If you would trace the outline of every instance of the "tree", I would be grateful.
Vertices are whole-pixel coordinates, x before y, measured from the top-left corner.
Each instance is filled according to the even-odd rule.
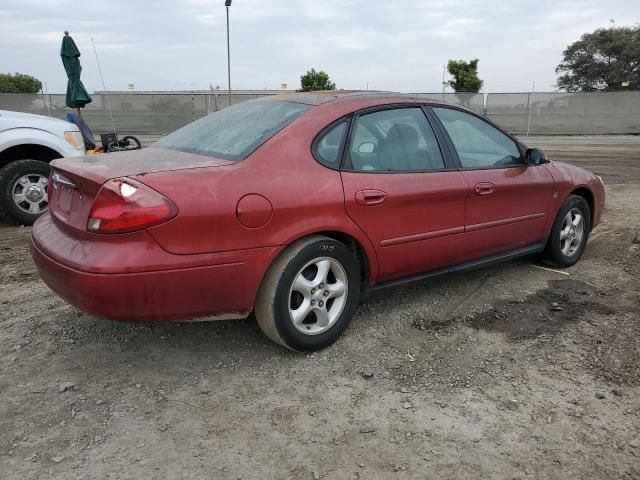
[[[15,75],[9,74],[0,74],[0,93],[38,93],[42,87],[42,82],[35,78],[26,74],[16,73]]]
[[[482,87],[483,81],[478,76],[478,65],[479,59],[475,59],[468,62],[461,60],[456,61],[452,60],[448,61],[447,69],[450,75],[453,76],[454,80],[448,82],[456,93],[465,92],[478,93]]]
[[[301,91],[308,92],[308,91],[331,90],[337,89],[335,83],[331,82],[328,74],[323,71],[317,71],[313,68],[307,71],[306,74],[301,76]]]
[[[597,29],[593,32],[582,35],[581,39],[568,46],[563,53],[563,60],[556,68],[556,74],[565,73],[558,78],[557,87],[570,92],[576,92],[630,90],[640,90],[640,24],[635,27],[617,27]]]

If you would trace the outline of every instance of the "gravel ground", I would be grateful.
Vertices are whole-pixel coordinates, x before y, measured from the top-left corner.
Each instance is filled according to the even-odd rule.
[[[594,231],[582,262],[561,274],[541,269],[533,257],[466,274],[451,275],[426,283],[378,294],[361,307],[343,338],[323,352],[304,355],[284,351],[261,335],[254,320],[164,325],[112,323],[87,316],[61,301],[40,281],[29,255],[29,229],[0,224],[0,476],[5,479],[138,479],[142,478],[239,479],[369,479],[448,478],[569,479],[640,478],[640,324],[640,148],[639,137],[582,139],[528,138],[530,144],[543,146],[556,158],[588,167],[606,179],[608,200],[605,223]]]

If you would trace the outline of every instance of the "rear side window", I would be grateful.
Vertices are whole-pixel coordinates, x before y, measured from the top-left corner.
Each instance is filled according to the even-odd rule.
[[[345,120],[335,125],[316,140],[314,147],[314,155],[319,162],[326,166],[333,168],[338,168],[340,161],[339,162],[340,149],[347,130],[347,121]]]
[[[170,134],[153,145],[155,147],[210,156],[225,160],[238,161],[242,160],[248,156],[276,133],[312,107],[301,104],[269,100],[245,101],[206,116]]]
[[[499,130],[488,123],[470,114],[454,109],[434,107],[433,110],[444,126],[455,148],[463,168],[486,168],[517,165],[522,165],[521,154],[515,142]]]

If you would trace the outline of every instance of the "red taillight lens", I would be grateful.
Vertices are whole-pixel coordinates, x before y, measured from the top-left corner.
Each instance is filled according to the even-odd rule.
[[[174,203],[156,191],[145,185],[128,178],[116,178],[108,181],[101,187],[92,205],[87,226],[88,231],[98,233],[121,233],[135,231],[162,223],[175,217],[178,211]]]

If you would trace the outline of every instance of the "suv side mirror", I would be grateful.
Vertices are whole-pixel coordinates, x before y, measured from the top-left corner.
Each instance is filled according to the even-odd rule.
[[[535,148],[530,148],[526,150],[525,158],[526,164],[532,166],[539,165],[545,163],[549,163],[545,153],[541,149]]]

